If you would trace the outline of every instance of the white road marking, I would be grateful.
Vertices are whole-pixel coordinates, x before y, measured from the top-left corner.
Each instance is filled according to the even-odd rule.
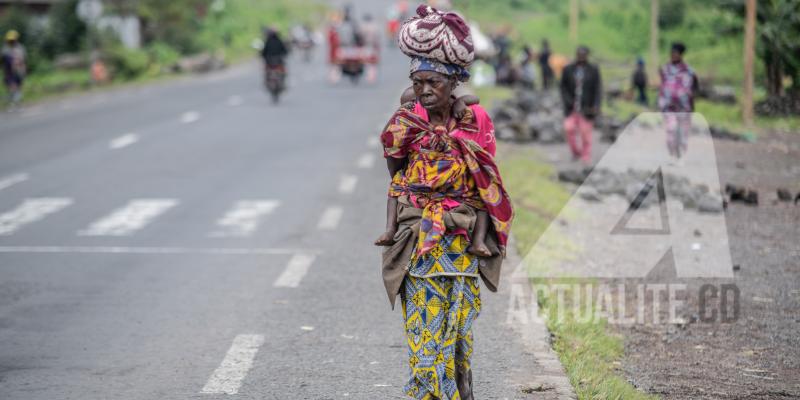
[[[228,98],[227,103],[229,106],[234,107],[242,105],[244,101],[242,97],[238,95],[233,95]]]
[[[198,112],[194,111],[188,111],[182,114],[180,119],[182,123],[187,124],[193,123],[199,120],[200,119],[200,115]]]
[[[0,215],[0,235],[9,235],[25,225],[38,221],[50,214],[57,212],[73,203],[73,199],[63,198],[34,198],[25,200],[18,207],[10,211]]]
[[[301,326],[300,329],[304,331],[313,331],[315,328],[312,326]]]
[[[29,175],[24,173],[14,174],[0,179],[0,190],[5,189],[14,185],[25,181],[29,179]]]
[[[358,181],[358,177],[354,175],[344,175],[340,178],[339,191],[342,194],[349,194],[353,193],[356,187]]]
[[[77,232],[82,236],[126,236],[144,227],[159,215],[178,204],[178,201],[173,199],[140,199],[130,201],[126,206],[114,211],[109,215],[91,224],[87,229]]]
[[[305,253],[298,253],[293,256],[282,273],[274,283],[274,287],[281,287],[296,288],[308,271],[309,268],[316,258],[316,255]]]
[[[210,394],[225,394],[232,395],[237,393],[249,371],[252,368],[254,359],[259,349],[264,344],[265,340],[264,335],[251,334],[242,334],[235,337],[231,346],[222,362],[209,379],[204,387],[202,388],[201,393]]]
[[[370,136],[368,139],[367,143],[368,147],[375,148],[377,148],[381,146],[380,140],[379,137],[375,136]],[[382,126],[381,129],[383,128]]]
[[[133,144],[139,141],[139,136],[133,133],[129,133],[113,139],[109,143],[109,148],[114,150],[123,148]]]
[[[374,154],[369,153],[365,153],[367,154],[364,154],[358,159],[357,164],[358,167],[364,169],[372,168],[375,162],[375,158]]]
[[[208,235],[212,237],[243,237],[250,236],[258,228],[260,221],[263,217],[272,213],[281,203],[275,200],[244,200],[236,203],[230,211],[217,221],[218,229]]]
[[[325,209],[318,223],[317,228],[321,230],[332,230],[336,229],[338,225],[343,213],[343,209],[339,207],[332,206]]]
[[[285,255],[302,253],[307,254],[320,254],[321,250],[307,249],[279,248],[199,248],[177,247],[137,247],[115,246],[0,246],[0,254],[5,253],[76,254],[132,254],[165,255],[201,254],[210,255],[222,255],[226,256],[239,255],[245,256],[254,255]]]

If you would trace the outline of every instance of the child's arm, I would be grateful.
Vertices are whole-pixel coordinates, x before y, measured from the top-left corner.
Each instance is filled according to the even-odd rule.
[[[387,168],[390,175],[390,179],[394,177],[397,173],[405,168],[407,162],[407,158],[400,158],[386,157],[387,164]]]
[[[452,110],[454,117],[459,120],[463,118],[466,111],[469,106],[479,104],[480,102],[479,97],[472,95],[463,95],[463,96],[456,98],[453,103]]]
[[[375,241],[375,245],[380,246],[391,246],[394,242],[394,236],[398,229],[397,222],[397,213],[398,199],[390,195],[387,200],[386,219],[386,231]]]

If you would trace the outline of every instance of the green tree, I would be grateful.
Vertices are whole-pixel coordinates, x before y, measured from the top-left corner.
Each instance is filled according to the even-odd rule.
[[[769,97],[779,97],[784,93],[783,82],[785,76],[791,77],[793,95],[800,96],[800,0],[757,0],[757,25],[756,30],[758,39],[757,54],[765,66],[766,76],[765,86]],[[743,18],[745,10],[744,0],[718,0],[720,5]],[[737,34],[741,34],[743,27],[743,22],[739,21],[738,27],[733,31]]]

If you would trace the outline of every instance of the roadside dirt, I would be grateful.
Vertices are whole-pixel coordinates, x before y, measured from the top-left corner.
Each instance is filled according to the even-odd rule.
[[[611,325],[625,340],[625,357],[620,366],[620,373],[639,389],[670,399],[777,399],[800,398],[800,205],[777,201],[777,188],[789,189],[794,198],[800,191],[800,133],[788,134],[775,133],[760,138],[757,143],[736,142],[722,139],[714,141],[721,186],[732,184],[750,187],[759,192],[759,206],[731,203],[725,212],[734,278],[721,280],[679,279],[672,275],[651,275],[641,280],[624,279],[626,286],[649,282],[686,284],[685,304],[677,311],[682,323]],[[536,146],[555,167],[573,166],[565,144]],[[723,286],[728,292],[725,308],[720,302],[721,295],[711,299],[710,292],[700,292],[704,285],[721,294]],[[597,143],[595,158],[599,159],[609,144]],[[634,309],[637,300],[626,291],[628,309]],[[705,308],[701,307],[701,293],[705,293]]]

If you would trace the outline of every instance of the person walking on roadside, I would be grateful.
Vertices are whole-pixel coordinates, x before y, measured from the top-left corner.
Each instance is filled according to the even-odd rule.
[[[593,119],[599,115],[602,99],[602,84],[601,75],[598,67],[588,62],[589,50],[586,46],[581,46],[577,49],[575,62],[566,66],[563,71],[560,86],[565,116],[564,129],[569,146],[575,159],[580,159],[586,166],[591,164]],[[580,135],[580,145],[578,141],[576,135]]]
[[[648,99],[646,91],[648,79],[647,74],[645,68],[645,64],[643,59],[640,56],[637,60],[636,68],[632,76],[632,86],[636,91],[636,102],[644,106],[648,106]]]
[[[551,87],[554,76],[554,72],[550,65],[550,60],[551,52],[548,40],[544,39],[542,42],[542,47],[539,53],[538,57],[538,61],[541,69],[542,85],[543,89],[547,90]]]
[[[698,82],[695,72],[683,60],[683,55],[687,49],[683,43],[677,42],[672,44],[670,62],[660,68],[660,76],[661,82],[658,99],[658,108],[662,112],[667,136],[667,146],[670,154],[675,160],[680,165],[683,155],[688,151],[688,139],[691,129],[692,112],[694,111],[694,93],[698,87]]]
[[[485,109],[473,104],[458,118],[452,113],[455,87],[469,78],[467,69],[474,59],[474,50],[468,26],[456,13],[444,13],[428,6],[420,6],[417,10],[418,16],[406,22],[400,30],[398,43],[401,51],[411,57],[410,74],[415,101],[406,103],[390,119],[380,136],[392,180],[387,203],[387,222],[396,221],[397,226],[383,254],[383,279],[391,305],[399,293],[401,299],[410,375],[404,390],[408,397],[419,400],[473,400],[472,366],[473,340],[472,326],[481,311],[480,278],[492,292],[497,288],[504,251],[513,218],[512,206],[494,159],[496,149],[493,124]],[[478,210],[483,210],[490,218],[483,257],[468,251],[479,220]]]
[[[22,99],[22,87],[27,71],[27,57],[25,48],[19,41],[20,36],[18,32],[14,30],[9,30],[5,36],[5,43],[2,48],[1,56],[4,79],[4,83],[9,93],[9,103],[11,108],[18,106]]]

